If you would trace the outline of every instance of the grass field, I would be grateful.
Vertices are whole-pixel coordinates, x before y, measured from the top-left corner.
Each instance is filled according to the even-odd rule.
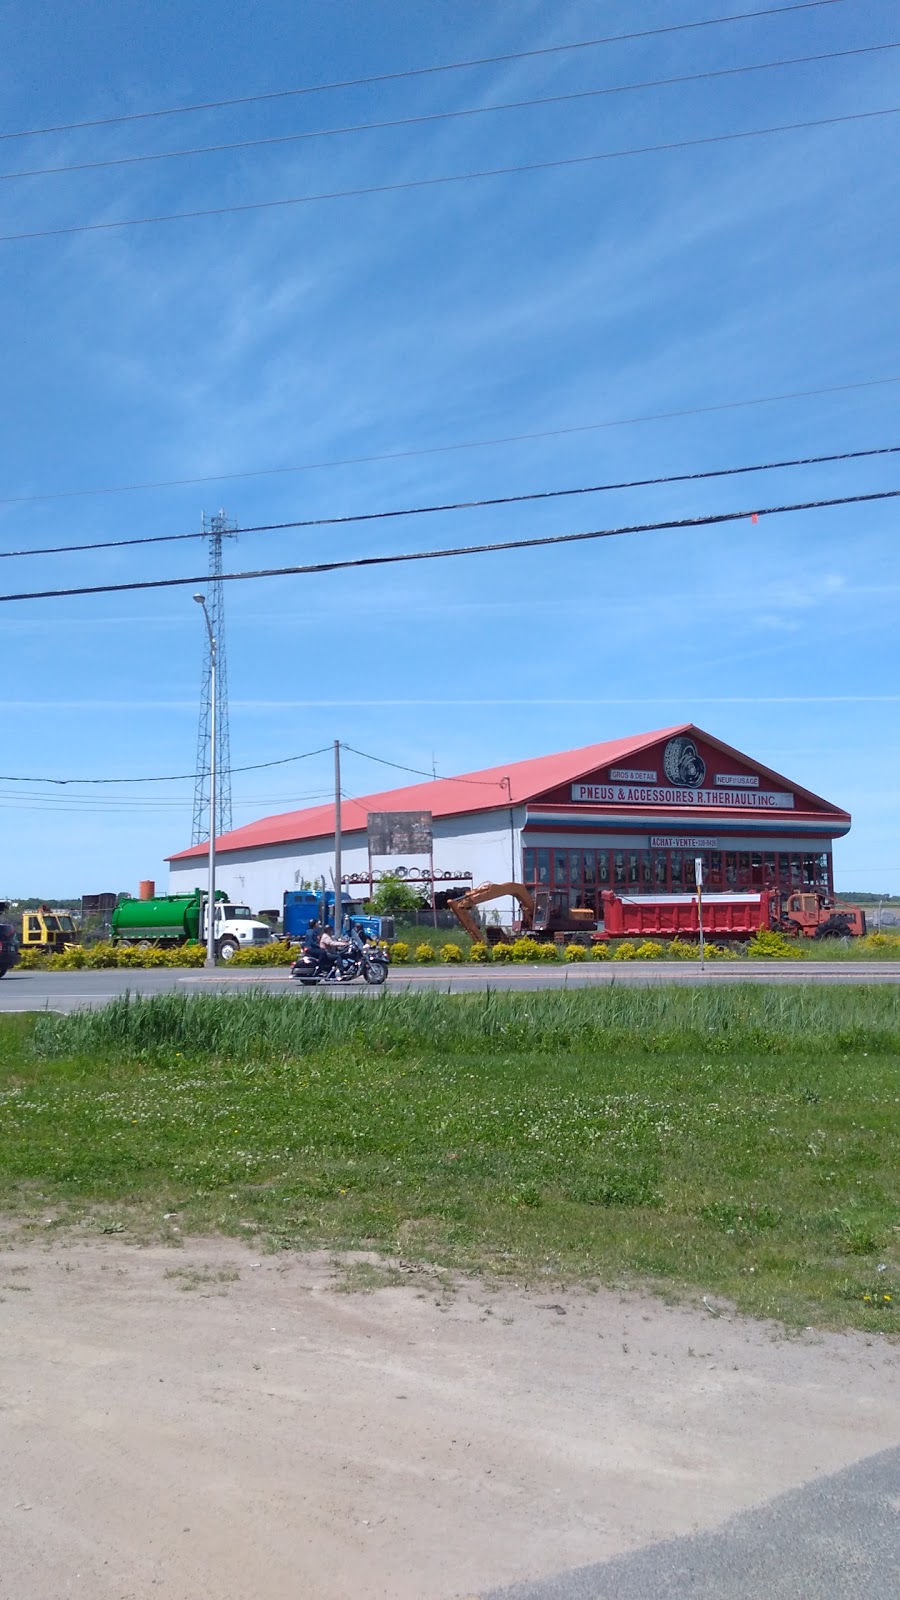
[[[726,990],[611,990],[571,993],[383,996],[377,1000],[165,995],[65,1017],[7,1018],[0,1023],[0,1207],[41,1232],[68,1224],[178,1242],[187,1232],[216,1231],[259,1239],[272,1248],[360,1247],[523,1279],[652,1285],[670,1293],[728,1297],[744,1310],[797,1323],[900,1330],[900,991],[888,988],[778,990],[745,986]]]

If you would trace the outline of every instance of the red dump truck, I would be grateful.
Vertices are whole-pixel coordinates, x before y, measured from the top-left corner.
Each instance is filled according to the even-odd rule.
[[[751,939],[760,930],[777,930],[789,936],[802,936],[810,938],[857,937],[866,934],[865,914],[860,907],[842,904],[810,891],[783,895],[774,889],[747,893],[711,893],[702,895],[704,936],[714,941]],[[603,927],[594,937],[601,939],[628,937],[698,939],[699,933],[697,894],[654,896],[619,896],[609,890],[602,893]]]

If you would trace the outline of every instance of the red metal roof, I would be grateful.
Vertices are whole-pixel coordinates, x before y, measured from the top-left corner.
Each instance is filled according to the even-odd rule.
[[[456,777],[427,781],[342,802],[342,823],[345,833],[365,830],[368,811],[430,810],[435,818],[477,813],[506,805],[523,803],[556,787],[574,781],[600,768],[630,757],[654,742],[693,729],[690,723],[514,763],[509,763]],[[334,833],[334,804],[329,804],[266,817],[221,836],[216,843],[219,852],[237,851],[329,836]],[[175,861],[207,856],[205,842],[167,858]]]

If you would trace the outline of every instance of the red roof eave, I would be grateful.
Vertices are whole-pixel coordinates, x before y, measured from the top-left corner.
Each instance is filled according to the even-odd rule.
[[[491,768],[453,778],[437,779],[342,802],[342,828],[349,833],[364,829],[369,811],[390,810],[430,810],[435,818],[456,817],[520,804],[563,783],[573,782],[600,767],[625,760],[653,742],[683,731],[688,724]],[[334,803],[271,816],[229,832],[216,841],[220,853],[328,838],[334,833]],[[205,857],[208,849],[204,843],[171,855],[167,860],[179,861]]]

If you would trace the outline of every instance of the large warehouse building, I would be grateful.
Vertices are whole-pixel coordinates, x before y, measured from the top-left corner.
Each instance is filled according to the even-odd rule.
[[[694,887],[694,859],[703,858],[705,886],[712,892],[813,887],[833,893],[832,842],[850,829],[849,814],[689,724],[445,779],[436,779],[342,803],[343,873],[355,897],[365,897],[371,871],[429,869],[427,857],[370,859],[367,830],[368,813],[427,811],[433,815],[433,874],[461,883],[516,880],[550,889],[557,910],[599,905],[599,894],[608,887],[626,895],[676,893]],[[334,861],[334,806],[329,804],[268,817],[228,833],[217,841],[217,882],[231,897],[256,909],[281,907],[284,892],[323,879],[331,886]],[[202,844],[170,857],[170,889],[177,893],[202,882],[208,850]]]

